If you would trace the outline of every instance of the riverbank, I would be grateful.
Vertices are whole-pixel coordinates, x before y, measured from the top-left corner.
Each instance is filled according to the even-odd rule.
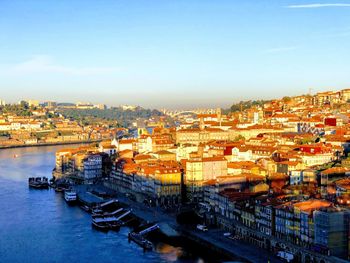
[[[176,220],[176,215],[164,212],[162,209],[155,207],[149,207],[141,203],[132,200],[126,197],[124,194],[118,193],[117,198],[121,203],[131,208],[136,216],[150,222],[158,222],[163,233],[169,236],[183,236],[192,241],[200,245],[205,249],[209,249],[232,259],[246,262],[259,263],[263,262],[278,263],[284,262],[265,250],[239,241],[234,241],[224,237],[224,231],[217,229],[211,229],[207,232],[203,232],[197,229],[193,226],[187,226],[178,224]]]
[[[166,213],[162,209],[155,207],[150,207],[148,206],[128,198],[123,194],[102,185],[99,184],[95,185],[80,185],[76,186],[79,202],[89,206],[104,202],[109,199],[104,200],[104,199],[93,195],[92,192],[102,192],[107,194],[110,198],[114,198],[118,200],[122,207],[127,207],[131,209],[134,217],[140,222],[157,222],[160,228],[161,233],[159,241],[165,241],[174,246],[180,245],[185,242],[189,244],[192,248],[196,247],[198,251],[204,251],[212,256],[217,255],[211,259],[214,262],[223,262],[228,260],[232,260],[242,262],[259,262],[248,260],[237,253],[233,253],[230,251],[219,246],[214,242],[205,242],[197,237],[194,233],[190,235],[188,233],[184,233],[185,228],[177,223],[175,214]],[[111,191],[115,192],[113,195]]]
[[[233,241],[223,236],[224,231],[217,229],[211,229],[207,232],[203,232],[194,228],[189,226],[179,225],[176,221],[175,215],[170,215],[158,209],[146,207],[142,204],[134,203],[136,202],[129,200],[131,201],[127,203],[133,208],[133,212],[138,216],[149,221],[157,221],[161,226],[162,231],[166,225],[168,226],[177,233],[201,245],[205,249],[209,249],[224,255],[228,257],[240,260],[240,261],[256,263],[263,262],[280,263],[284,262],[262,249],[251,246],[237,241]],[[120,202],[126,203],[125,199]],[[164,231],[169,232],[169,229]]]
[[[80,141],[69,141],[61,142],[43,143],[30,144],[12,145],[0,145],[0,149],[7,149],[20,148],[33,147],[52,146],[66,145],[79,144],[85,144],[101,142],[103,140],[82,140]]]

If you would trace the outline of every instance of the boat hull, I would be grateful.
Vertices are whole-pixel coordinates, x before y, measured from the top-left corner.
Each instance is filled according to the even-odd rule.
[[[129,233],[128,237],[129,239],[130,240],[134,242],[140,246],[145,250],[152,250],[153,248],[153,247],[152,243],[145,238],[141,235],[134,233]]]
[[[109,230],[109,226],[106,224],[97,223],[93,221],[92,224],[93,227],[97,230],[104,232],[108,232]]]

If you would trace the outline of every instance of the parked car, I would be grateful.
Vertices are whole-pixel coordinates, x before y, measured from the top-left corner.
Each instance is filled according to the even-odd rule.
[[[279,251],[277,254],[277,256],[281,258],[282,260],[283,258],[286,262],[290,262],[294,259],[294,255],[288,252],[283,251]]]

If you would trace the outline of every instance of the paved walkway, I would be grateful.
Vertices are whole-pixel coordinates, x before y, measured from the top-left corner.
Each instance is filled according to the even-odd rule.
[[[229,239],[223,235],[225,231],[218,229],[210,229],[206,232],[199,231],[201,230],[185,228],[183,232],[186,233],[187,231],[191,235],[206,241],[210,243],[214,244],[222,249],[227,251],[240,257],[250,262],[265,263],[278,263],[285,262],[263,249],[262,249],[241,241]]]
[[[284,262],[279,259],[265,250],[239,241],[229,239],[223,236],[224,231],[217,229],[212,229],[207,232],[203,232],[199,230],[188,227],[185,227],[177,224],[175,215],[170,215],[157,208],[150,208],[140,203],[131,200],[119,194],[118,199],[121,203],[129,205],[133,210],[134,214],[148,221],[155,221],[161,224],[166,224],[175,230],[188,236],[192,236],[196,238],[215,245],[219,248],[226,251],[231,254],[241,258],[249,262],[264,263],[279,263]]]

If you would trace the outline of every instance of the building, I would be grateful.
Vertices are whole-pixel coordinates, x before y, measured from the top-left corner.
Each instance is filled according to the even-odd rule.
[[[311,183],[315,183],[316,181],[316,171],[312,169],[307,169],[305,170],[294,170],[289,172],[290,180],[290,185],[297,185]]]
[[[117,149],[115,145],[114,145],[109,141],[104,141],[99,144],[99,152],[103,152],[109,155],[110,156],[115,155],[117,151],[116,151]]]
[[[56,163],[55,168],[54,175],[58,177],[63,176],[73,176],[81,181],[86,183],[91,182],[103,175],[104,168],[103,163],[104,157],[109,155],[102,152],[98,152],[98,149],[91,147],[80,147],[73,149],[63,149],[56,152]]]
[[[50,109],[55,108],[57,105],[57,103],[53,101],[46,101],[48,102],[44,102],[44,106]]]
[[[166,167],[158,167],[154,174],[155,194],[155,201],[157,205],[166,206],[175,206],[180,204],[181,200],[181,193],[182,173],[179,167],[174,167],[168,166],[170,167],[164,166]]]
[[[188,194],[188,197],[191,202],[203,201],[203,187],[205,182],[211,180],[215,180],[221,177],[227,176],[227,160],[223,157],[209,157],[207,158],[197,158],[186,161],[185,167],[185,182]]]
[[[256,200],[255,208],[256,226],[258,231],[265,234],[265,235],[272,236],[275,234],[275,211],[274,206],[280,205],[281,204],[277,199],[269,198],[265,197],[267,196],[261,196],[263,197],[258,197]]]
[[[40,102],[37,100],[27,100],[28,106],[31,107],[39,107],[40,106]]]
[[[104,104],[98,104],[94,105],[94,108],[98,109],[103,110],[107,109],[107,106]]]
[[[176,154],[169,151],[163,150],[159,151],[158,151],[154,153],[153,152],[153,156],[154,156],[158,159],[164,161],[176,161]]]
[[[142,162],[137,163],[130,159],[124,158],[126,159],[119,159],[114,163],[110,179],[110,186],[115,189],[121,192],[134,194],[136,199],[141,202],[146,202],[149,204],[160,206],[174,207],[181,203],[182,195],[181,189],[183,177],[181,169],[175,161],[163,161],[151,159],[150,158],[146,159]]]
[[[200,127],[202,128],[181,129],[176,132],[176,143],[181,144],[191,144],[198,145],[202,143],[206,143],[210,141],[217,140],[228,140],[229,138],[229,133],[219,128],[208,128]]]
[[[72,161],[72,172],[76,174],[77,176],[81,178],[86,182],[95,181],[93,180],[102,176],[102,155],[98,153],[79,153],[75,155],[74,154]]]
[[[290,185],[300,185],[302,182],[302,171],[300,170],[293,170],[295,171],[290,171],[289,173]]]
[[[329,255],[335,256],[346,259],[349,259],[349,218],[350,214],[349,210],[338,208],[331,207],[329,208],[325,208],[315,212],[314,215],[315,241],[315,245],[318,249],[318,250],[326,252]]]

